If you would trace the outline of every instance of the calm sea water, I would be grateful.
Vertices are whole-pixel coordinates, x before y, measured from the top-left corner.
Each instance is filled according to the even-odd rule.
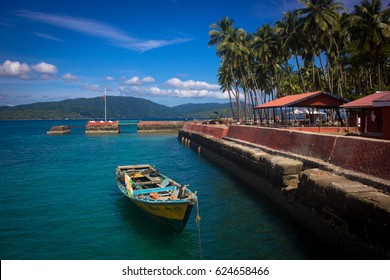
[[[86,121],[0,121],[0,259],[7,259],[200,259],[198,232],[195,220],[196,212],[195,207],[183,233],[173,233],[156,223],[135,207],[117,189],[114,174],[116,165],[147,163],[155,165],[163,173],[181,183],[188,183],[191,190],[198,192],[201,221],[201,232],[203,259],[322,259],[328,257],[322,246],[268,199],[252,192],[240,180],[221,168],[207,161],[179,142],[176,134],[150,135],[137,134],[135,127],[126,129],[126,133],[113,136],[86,136],[83,128],[72,128],[72,134],[63,136],[49,136],[45,133],[52,126],[62,124],[74,126],[84,126]]]

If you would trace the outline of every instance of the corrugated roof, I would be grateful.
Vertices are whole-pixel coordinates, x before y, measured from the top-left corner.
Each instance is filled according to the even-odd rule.
[[[321,95],[323,97],[330,103],[328,107],[337,107],[344,103],[348,102],[347,100],[342,98],[323,91],[315,91],[317,92],[312,92],[294,95],[290,95],[271,101],[255,107],[255,109],[271,108],[282,107],[301,107],[306,107],[310,106],[317,107],[327,107],[327,104],[322,103],[318,101]],[[335,101],[338,103],[336,106],[334,105]],[[332,102],[328,101],[331,100]]]
[[[353,101],[343,105],[340,107],[347,108],[362,108],[373,107],[373,102],[385,102],[390,101],[390,91],[387,91],[383,92],[377,92],[373,94],[367,96]]]

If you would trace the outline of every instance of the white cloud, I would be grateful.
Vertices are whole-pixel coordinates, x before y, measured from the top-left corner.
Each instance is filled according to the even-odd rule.
[[[129,87],[123,86],[119,86],[118,90],[121,94],[128,95],[134,95],[142,97],[149,96],[160,96],[182,98],[205,98],[224,99],[228,99],[228,95],[227,92],[216,91],[206,90],[201,90],[179,89],[174,89],[154,87],[145,87],[147,88],[136,86]]]
[[[45,80],[53,80],[54,78],[54,76],[47,74],[42,74],[40,77],[40,79]]]
[[[166,96],[184,98],[208,98],[223,99],[227,99],[228,97],[227,92],[215,91],[210,90],[180,89],[163,89],[156,87],[150,87],[152,88],[147,88],[146,91],[153,95]]]
[[[68,83],[76,82],[80,79],[76,76],[70,73],[67,73],[63,75],[62,78],[65,82],[70,82]]]
[[[155,79],[153,77],[149,76],[142,78],[142,79],[136,76],[133,77],[125,81],[125,84],[130,85],[141,85],[145,83],[154,83],[155,81]]]
[[[115,80],[114,77],[108,76],[105,78],[107,81],[111,81]]]
[[[154,83],[155,81],[155,79],[153,77],[149,76],[145,77],[141,80],[145,83]]]
[[[50,40],[55,41],[61,42],[62,40],[53,36],[48,34],[35,32],[36,33],[33,33],[35,36]]]
[[[40,73],[47,74],[56,74],[58,71],[56,66],[54,65],[43,62],[40,63],[35,65],[32,68],[36,71]]]
[[[180,79],[174,78],[168,80],[159,86],[145,87],[144,82],[155,82],[154,78],[148,76],[144,78],[133,77],[118,87],[118,93],[125,95],[129,95],[143,97],[158,97],[191,98],[207,98],[224,100],[229,98],[227,92],[222,92],[217,84],[210,84],[206,82],[189,80],[187,81],[181,81]]]
[[[1,65],[0,66],[0,76],[17,77],[22,78],[27,76],[25,75],[31,71],[29,70],[31,70],[29,65],[25,63],[21,63],[17,61],[13,61],[7,60]]]
[[[187,42],[193,40],[192,38],[176,38],[168,40],[144,40],[127,35],[124,31],[105,23],[89,19],[43,13],[25,10],[21,10],[16,13],[18,16],[45,23],[51,25],[60,27],[84,34],[89,36],[101,38],[107,40],[112,44],[122,48],[143,52],[149,50],[175,44]]]
[[[166,86],[167,85],[174,88],[181,89],[203,90],[219,90],[220,88],[218,84],[210,84],[206,82],[196,81],[191,80],[183,81],[177,78],[172,78],[165,82]]]
[[[82,88],[88,91],[101,92],[104,90],[98,85],[96,84],[90,84],[88,85],[83,85]]]
[[[141,80],[140,78],[135,76],[136,77],[133,77],[129,79],[125,82],[125,84],[132,85],[137,85],[141,84]]]

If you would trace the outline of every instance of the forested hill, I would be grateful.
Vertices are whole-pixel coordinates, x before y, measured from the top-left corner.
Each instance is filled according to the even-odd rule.
[[[111,119],[133,119],[156,118],[190,118],[194,117],[203,118],[208,118],[212,116],[217,112],[220,114],[230,112],[229,104],[210,103],[204,104],[189,104],[172,107],[158,104],[145,99],[130,97],[107,96],[107,117]],[[72,99],[56,102],[43,102],[11,107],[7,106],[0,107],[0,119],[63,119],[67,118],[72,119],[100,119],[104,118],[104,99],[99,96],[94,98],[84,98]]]

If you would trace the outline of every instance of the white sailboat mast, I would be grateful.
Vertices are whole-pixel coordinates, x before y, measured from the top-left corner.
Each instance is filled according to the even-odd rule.
[[[107,122],[107,109],[106,102],[107,98],[106,93],[106,87],[104,90],[104,94],[105,108],[105,122]]]

